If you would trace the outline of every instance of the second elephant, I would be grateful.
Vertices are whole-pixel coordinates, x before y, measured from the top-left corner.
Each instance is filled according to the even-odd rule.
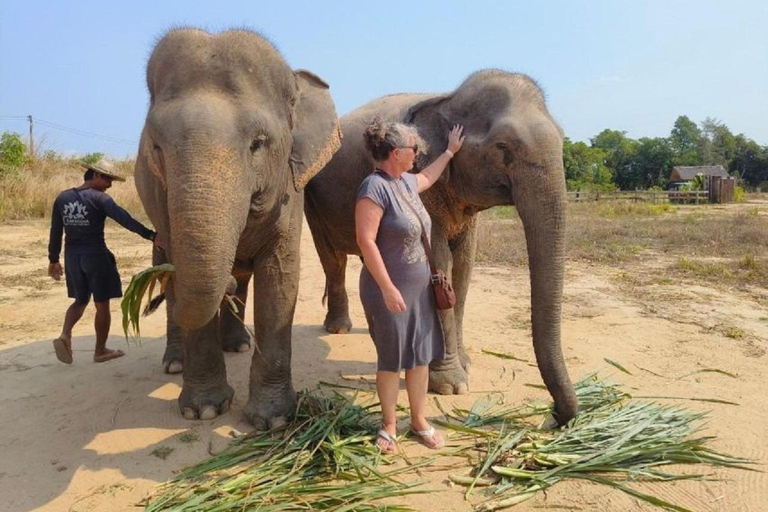
[[[345,138],[341,148],[326,167],[309,183],[306,192],[305,211],[326,276],[328,307],[325,326],[329,332],[346,333],[351,327],[345,281],[347,254],[361,255],[355,238],[354,213],[356,192],[361,182],[374,168],[365,150],[362,135],[367,124],[377,116],[386,121],[414,124],[429,148],[420,165],[430,162],[445,149],[445,138],[452,124],[465,126],[466,142],[438,182],[421,197],[433,221],[431,237],[436,264],[451,276],[458,301],[454,309],[441,313],[446,339],[446,359],[430,367],[430,390],[444,394],[467,393],[470,361],[463,344],[462,329],[465,301],[475,256],[477,232],[477,213],[495,205],[515,205],[523,222],[529,257],[533,343],[541,375],[555,402],[555,419],[562,425],[577,414],[578,402],[562,356],[560,327],[565,249],[565,181],[562,150],[563,138],[562,130],[549,114],[540,88],[528,76],[496,70],[484,70],[470,76],[453,92],[446,94],[396,94],[375,100],[343,117],[340,124]]]

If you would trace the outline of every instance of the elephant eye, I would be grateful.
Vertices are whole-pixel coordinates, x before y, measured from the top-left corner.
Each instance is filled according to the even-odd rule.
[[[252,142],[250,146],[250,151],[253,153],[257,151],[262,148],[266,141],[266,137],[265,135],[261,135],[261,136],[256,137]]]
[[[508,145],[503,142],[497,142],[495,145],[496,148],[502,150],[502,151],[508,149]]]

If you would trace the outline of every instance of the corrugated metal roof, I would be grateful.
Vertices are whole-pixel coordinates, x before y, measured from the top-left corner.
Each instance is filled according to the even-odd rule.
[[[698,174],[702,174],[705,176],[717,176],[728,177],[729,175],[722,165],[718,165],[714,166],[677,166],[673,168],[672,173],[677,175],[682,180],[692,180]]]

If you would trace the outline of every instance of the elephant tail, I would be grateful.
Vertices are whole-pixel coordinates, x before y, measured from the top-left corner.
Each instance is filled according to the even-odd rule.
[[[160,305],[164,302],[166,294],[162,293],[150,301],[145,308],[141,316],[147,316],[156,311]]]
[[[328,283],[326,278],[323,296],[322,295],[321,303],[324,307],[326,305],[328,294]]]

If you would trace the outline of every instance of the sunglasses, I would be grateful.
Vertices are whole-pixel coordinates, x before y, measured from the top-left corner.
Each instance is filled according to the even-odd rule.
[[[411,146],[403,146],[398,149],[411,149],[414,151],[414,155],[418,153],[418,144]]]

